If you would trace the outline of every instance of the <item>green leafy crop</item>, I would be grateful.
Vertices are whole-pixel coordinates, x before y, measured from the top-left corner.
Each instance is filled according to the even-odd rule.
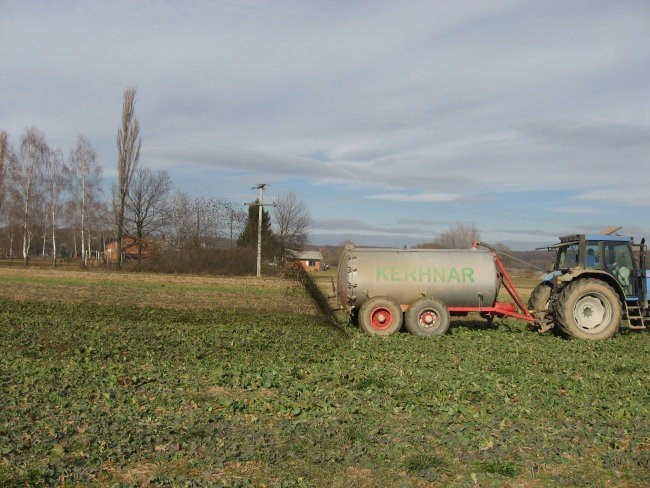
[[[648,378],[649,335],[623,331],[611,340],[596,342],[572,341],[528,331],[524,322],[499,323],[489,328],[470,320],[454,321],[448,335],[431,339],[399,334],[386,338],[366,336],[349,324],[345,335],[323,326],[316,316],[288,312],[244,310],[250,295],[242,294],[237,308],[175,309],[137,306],[0,300],[0,486],[267,486],[290,487],[351,486],[589,485],[643,486],[648,479],[650,446]],[[279,295],[278,300],[296,300],[296,295]]]

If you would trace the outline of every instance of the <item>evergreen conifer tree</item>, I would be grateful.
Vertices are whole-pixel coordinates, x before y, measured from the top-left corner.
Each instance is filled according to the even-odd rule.
[[[245,227],[237,241],[237,247],[247,247],[256,248],[258,239],[258,227],[259,215],[258,204],[249,204],[248,216]],[[263,209],[262,214],[262,249],[267,258],[275,251],[277,240],[271,228],[270,214],[267,210]],[[257,198],[255,203],[258,203]]]

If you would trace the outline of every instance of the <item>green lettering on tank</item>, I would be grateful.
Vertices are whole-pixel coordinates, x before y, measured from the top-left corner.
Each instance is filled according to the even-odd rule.
[[[475,270],[472,268],[449,268],[439,267],[433,268],[425,266],[419,267],[409,266],[411,265],[401,266],[395,265],[393,266],[380,266],[376,268],[375,273],[376,281],[399,282],[422,282],[455,283],[475,282]]]
[[[415,282],[417,281],[416,274],[417,271],[415,267],[407,265],[405,268],[404,277],[404,281],[410,281],[408,280]]]
[[[474,269],[472,268],[464,268],[462,269],[463,277],[462,281],[465,282],[469,282],[474,283]]]
[[[426,280],[430,282],[431,280],[431,269],[428,267],[424,268],[419,268],[419,280],[420,282],[425,281],[423,278],[426,276]]]
[[[390,279],[389,275],[387,272],[389,268],[388,266],[383,266],[385,267],[380,267],[376,268],[376,281],[389,281]]]
[[[458,273],[456,268],[451,268],[447,277],[447,282],[456,281],[456,282],[460,282],[459,274]]]
[[[402,268],[398,266],[392,266],[391,269],[391,281],[403,281],[402,276]]]
[[[446,282],[446,272],[445,268],[434,268],[434,277],[433,281],[438,282],[442,282],[442,283]]]

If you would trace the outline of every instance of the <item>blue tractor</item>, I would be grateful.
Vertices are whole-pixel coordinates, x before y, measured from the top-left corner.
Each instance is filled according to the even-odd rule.
[[[541,249],[555,250],[557,254],[554,267],[533,290],[528,305],[529,309],[533,313],[542,332],[554,329],[571,338],[597,340],[615,336],[622,320],[627,320],[629,329],[646,329],[650,320],[648,285],[649,278],[646,269],[646,251],[645,238],[635,245],[633,238],[616,235],[620,226],[597,235],[579,234],[562,237],[559,243]]]

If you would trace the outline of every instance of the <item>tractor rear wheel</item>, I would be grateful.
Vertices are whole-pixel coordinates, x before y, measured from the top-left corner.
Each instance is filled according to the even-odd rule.
[[[375,297],[365,302],[360,308],[358,318],[359,323],[363,331],[369,334],[384,335],[390,335],[400,330],[403,322],[403,314],[398,304],[386,297]]]
[[[447,308],[444,303],[439,300],[431,298],[421,298],[412,303],[406,312],[405,317],[406,328],[414,335],[420,336],[444,335],[448,329],[450,324],[450,316]]]
[[[621,317],[621,305],[618,295],[608,284],[596,279],[584,279],[573,282],[561,291],[558,301],[556,313],[556,322],[561,331],[570,337],[578,339],[584,339],[597,340],[609,338],[615,335],[620,325]]]

